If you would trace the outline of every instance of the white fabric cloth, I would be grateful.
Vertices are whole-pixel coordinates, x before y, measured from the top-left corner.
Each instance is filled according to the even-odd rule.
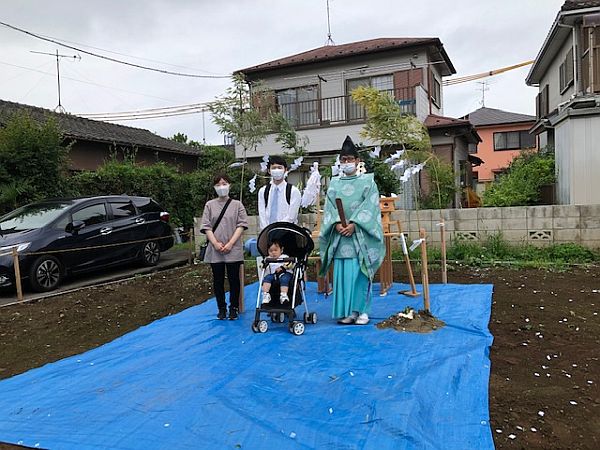
[[[267,205],[265,205],[264,198],[264,193],[266,186],[264,186],[259,190],[258,195],[259,228],[262,230],[271,223],[276,222],[288,222],[298,224],[298,215],[301,199],[301,193],[297,187],[292,186],[289,206],[286,197],[286,190],[287,182],[283,181],[278,185],[270,181],[271,186]],[[277,214],[275,221],[270,221],[271,203],[278,197]],[[278,195],[274,195],[274,190],[279,190]]]

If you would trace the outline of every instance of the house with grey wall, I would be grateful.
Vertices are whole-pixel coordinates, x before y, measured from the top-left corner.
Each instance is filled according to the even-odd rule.
[[[439,146],[448,162],[454,165],[459,183],[462,167],[469,173],[471,167],[468,161],[468,147],[481,141],[469,121],[444,117],[443,78],[455,74],[455,69],[439,38],[381,38],[338,45],[328,45],[239,70],[251,87],[258,83],[274,92],[275,108],[286,117],[300,135],[308,138],[307,154],[313,159],[329,166],[347,134],[356,142],[368,146],[376,144],[359,136],[367,118],[364,109],[352,100],[351,91],[359,86],[371,86],[392,96],[406,113],[414,115],[429,128],[434,150]],[[280,154],[283,150],[275,140],[275,135],[270,135],[255,149],[245,149],[236,145],[236,157],[256,163],[265,155]]]
[[[600,99],[600,0],[566,0],[558,13],[526,79],[527,85],[540,87],[536,101],[536,123],[531,131],[540,136],[540,148],[549,147],[555,150],[557,183],[556,198],[558,204],[573,205],[600,204]]]

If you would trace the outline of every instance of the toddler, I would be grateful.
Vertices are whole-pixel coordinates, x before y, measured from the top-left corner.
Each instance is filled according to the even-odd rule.
[[[288,296],[289,284],[293,275],[288,270],[293,266],[291,262],[277,262],[268,264],[268,274],[264,276],[262,286],[263,297],[262,304],[270,304],[271,298],[269,291],[273,282],[278,278],[280,285],[280,302],[282,303],[289,300]],[[283,247],[279,241],[274,240],[268,243],[268,257],[274,259],[288,258],[288,256],[283,253]]]

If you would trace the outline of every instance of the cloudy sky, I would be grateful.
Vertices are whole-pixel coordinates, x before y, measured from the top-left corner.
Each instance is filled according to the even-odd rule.
[[[173,71],[212,75],[226,75],[238,69],[323,46],[327,35],[326,0],[143,0],[133,1],[111,0],[1,0],[0,21],[94,52],[135,63]],[[383,37],[440,37],[459,77],[505,67],[535,58],[564,0],[421,0],[417,2],[402,0],[330,0],[331,30],[336,44]],[[80,54],[81,60],[63,58],[60,65],[62,104],[69,113],[98,113],[128,111],[211,101],[229,86],[229,79],[196,79],[148,72]],[[0,99],[53,109],[57,106],[56,63],[54,57],[36,54],[31,51],[77,55],[75,51],[42,41],[0,25]],[[528,71],[526,67],[490,78],[485,98],[485,106],[534,115],[536,89],[526,86],[524,80]],[[208,115],[195,115],[121,122],[126,125],[148,129],[165,137],[183,131],[192,139],[218,144],[223,141]],[[481,84],[472,82],[444,88],[445,114],[456,118],[481,107]]]

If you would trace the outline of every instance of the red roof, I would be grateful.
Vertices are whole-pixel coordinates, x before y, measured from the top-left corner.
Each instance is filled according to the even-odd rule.
[[[432,45],[437,46],[448,66],[450,73],[456,73],[454,68],[447,55],[439,38],[379,38],[338,45],[330,45],[321,47],[247,68],[239,71],[245,74],[310,63],[326,61],[334,59],[357,55],[366,54],[383,51],[428,45]]]

